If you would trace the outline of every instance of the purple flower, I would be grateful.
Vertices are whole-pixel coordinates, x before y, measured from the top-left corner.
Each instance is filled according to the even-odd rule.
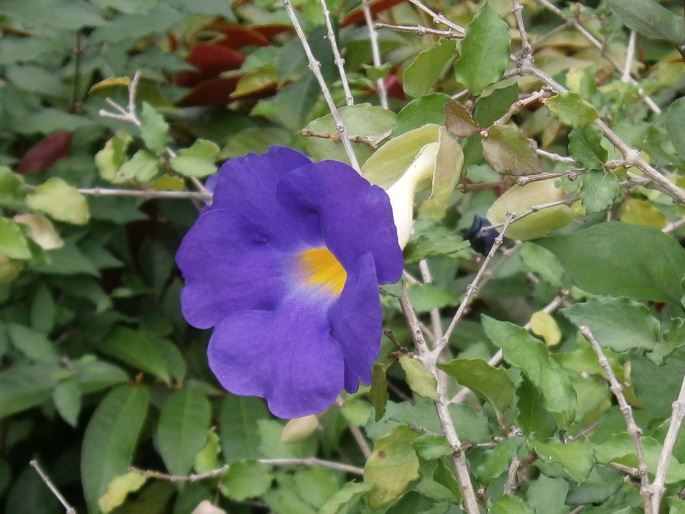
[[[370,184],[346,164],[334,161],[312,163],[305,155],[286,147],[272,147],[268,153],[232,159],[223,165],[218,174],[212,206],[206,209],[183,239],[176,258],[186,282],[181,297],[183,314],[190,324],[198,328],[215,327],[208,346],[209,365],[223,387],[234,394],[264,397],[274,415],[285,418],[299,417],[321,411],[334,402],[341,391],[356,392],[360,382],[371,383],[371,367],[379,351],[382,323],[378,285],[398,281],[404,267],[388,195],[380,188]]]

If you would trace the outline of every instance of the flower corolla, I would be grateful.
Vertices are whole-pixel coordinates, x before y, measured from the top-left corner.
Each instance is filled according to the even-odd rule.
[[[342,390],[355,393],[361,383],[370,384],[372,365],[378,354],[383,323],[378,284],[395,283],[401,276],[403,263],[389,198],[381,188],[373,186],[345,163],[333,161],[312,162],[303,154],[287,147],[272,147],[268,153],[231,159],[218,172],[211,206],[205,208],[180,245],[176,258],[186,283],[181,294],[182,313],[194,328],[214,328],[208,347],[209,366],[224,388],[235,394],[265,398],[272,413],[283,418],[299,417],[322,411],[334,401]]]

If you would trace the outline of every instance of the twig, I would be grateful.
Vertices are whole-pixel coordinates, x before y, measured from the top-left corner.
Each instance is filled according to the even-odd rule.
[[[372,15],[368,0],[362,0],[362,8],[365,20],[369,33],[369,39],[371,47],[374,67],[379,68],[382,66],[377,33],[374,27]],[[388,109],[388,98],[384,78],[381,77],[376,80],[376,84],[379,96],[381,107]]]
[[[555,173],[542,173],[534,175],[524,175],[517,178],[515,183],[520,186],[524,186],[532,182],[540,181],[554,178],[569,177],[572,181],[578,176],[584,173],[587,170],[580,168],[572,168],[566,171]]]
[[[652,510],[652,490],[650,486],[647,467],[643,445],[641,439],[641,430],[636,423],[632,414],[632,410],[623,393],[622,387],[612,369],[605,354],[589,327],[585,326],[580,326],[580,332],[588,341],[597,355],[599,363],[607,375],[610,384],[610,388],[618,403],[622,414],[626,422],[629,434],[633,441],[635,447],[638,464],[638,473],[641,484],[641,493],[646,514],[658,514]]]
[[[377,136],[349,135],[348,138],[351,142],[365,144],[373,149],[377,149],[382,141],[389,137],[392,131],[389,130]],[[306,128],[299,131],[304,137],[311,137],[331,140],[337,143],[341,142],[340,133],[335,133],[331,134],[325,133],[318,133]]]
[[[320,70],[321,66],[314,56],[301,26],[296,16],[291,0],[284,0],[284,6],[307,57],[310,69],[314,75],[318,82],[327,104],[330,112],[335,122],[336,129],[341,137],[341,141],[352,166],[358,173],[362,173],[356,155],[352,147],[344,124],[330,92],[322,75]]]
[[[98,112],[98,115],[105,118],[109,118],[131,123],[140,128],[142,124],[137,115],[135,100],[136,100],[137,88],[141,77],[141,73],[138,69],[135,73],[128,86],[128,105],[126,110],[109,98],[104,101],[119,113],[114,113],[101,108]]]
[[[555,161],[573,165],[576,164],[575,160],[571,157],[563,156],[549,152],[540,149],[536,149],[536,155]]]
[[[652,513],[659,513],[661,501],[666,491],[665,486],[666,475],[681,424],[685,415],[685,377],[684,377],[678,397],[672,406],[672,415],[668,430],[665,438],[652,485]]]
[[[670,223],[665,227],[661,230],[665,233],[669,233],[674,231],[684,226],[685,226],[685,217],[678,220]]]
[[[372,451],[369,445],[361,431],[357,426],[350,424],[349,423],[348,427],[352,435],[360,449],[365,458],[367,459],[372,455]]]
[[[399,32],[413,33],[420,36],[431,35],[435,35],[447,39],[462,39],[464,35],[458,33],[452,29],[444,30],[435,29],[418,25],[418,26],[395,25],[377,22],[372,25],[376,29],[384,29]]]
[[[433,308],[430,312],[433,336],[436,341],[441,339],[443,334],[441,323],[440,312],[438,308]],[[432,284],[432,278],[428,264],[424,259],[419,262],[419,269],[421,273],[424,284]]]
[[[50,479],[47,475],[41,468],[36,459],[30,460],[30,465],[32,466],[39,476],[43,482],[50,490],[53,494],[58,500],[65,509],[66,514],[77,514],[76,509],[70,505]]]
[[[519,215],[516,215],[513,221],[517,221],[533,214],[542,210],[562,205],[571,205],[580,199],[580,197],[576,195],[564,199],[536,205],[531,206],[527,211],[525,211]],[[506,221],[501,223],[491,225],[487,227],[483,227],[483,230],[502,227],[505,225]]]
[[[337,65],[346,100],[346,105],[349,106],[355,104],[350,90],[349,85],[345,71],[344,66],[345,61],[340,54],[336,39],[330,19],[330,14],[325,0],[320,0],[321,9],[326,23],[327,31],[327,35],[334,57],[334,63]]]
[[[340,471],[359,476],[363,476],[364,472],[363,468],[358,467],[336,462],[328,461],[312,457],[308,458],[292,458],[270,459],[256,459],[256,462],[268,466],[318,466]],[[211,478],[221,477],[230,467],[230,463],[218,468],[204,473],[185,475],[175,475],[167,474],[152,470],[145,470],[133,467],[129,469],[149,478],[153,478],[173,482],[187,482],[191,483]]]
[[[454,450],[451,460],[462,494],[463,503],[467,514],[479,514],[479,509],[474,488],[471,480],[465,455],[461,449],[462,445],[455,428],[448,407],[447,391],[438,380],[437,388],[438,398],[435,402],[436,409],[443,433]],[[419,324],[418,318],[409,298],[405,283],[400,299],[400,303],[411,332],[413,341],[421,359],[434,377],[438,376],[436,361],[425,340]]]
[[[465,29],[447,19],[441,14],[439,14],[433,11],[418,0],[409,0],[409,2],[418,8],[432,17],[434,23],[444,25],[449,27],[455,31],[458,34],[463,37],[466,33]]]
[[[544,99],[549,98],[555,94],[551,87],[545,86],[544,85],[542,89],[531,94],[525,98],[518,100],[511,105],[506,113],[497,120],[492,123],[492,126],[503,125],[514,115],[520,111],[526,106]]]
[[[186,199],[211,200],[213,195],[209,192],[196,191],[176,191],[119,189],[97,188],[79,188],[78,190],[81,194],[98,197],[105,196],[117,196],[140,197],[150,199],[155,198],[178,199]]]
[[[510,465],[508,469],[507,478],[503,490],[503,495],[509,495],[513,493],[516,489],[517,475],[521,462],[515,455],[511,461]]]
[[[631,67],[635,52],[636,32],[633,30],[631,30],[629,38],[629,42],[626,54],[626,61],[624,66],[621,81],[628,83],[632,80],[631,71]]]
[[[452,333],[464,315],[467,308],[476,292],[487,267],[497,251],[503,242],[503,237],[509,225],[515,217],[512,213],[508,213],[505,220],[503,228],[499,235],[495,240],[493,246],[481,265],[476,275],[473,280],[468,286],[464,297],[442,338],[433,351],[437,357],[447,345],[450,337]]]

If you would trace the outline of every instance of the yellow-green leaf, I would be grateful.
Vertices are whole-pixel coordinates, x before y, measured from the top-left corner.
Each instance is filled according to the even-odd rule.
[[[37,187],[34,192],[27,197],[26,202],[29,208],[42,211],[57,220],[80,225],[87,223],[89,216],[89,210],[88,205],[83,195],[74,187],[68,184],[63,180],[57,177],[53,177]]]

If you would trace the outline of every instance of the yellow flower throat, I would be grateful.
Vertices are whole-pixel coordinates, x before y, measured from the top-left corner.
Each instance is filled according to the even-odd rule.
[[[326,248],[314,248],[301,252],[298,256],[298,261],[299,269],[307,285],[319,287],[336,296],[341,294],[347,278],[347,274],[344,268],[332,253]]]

